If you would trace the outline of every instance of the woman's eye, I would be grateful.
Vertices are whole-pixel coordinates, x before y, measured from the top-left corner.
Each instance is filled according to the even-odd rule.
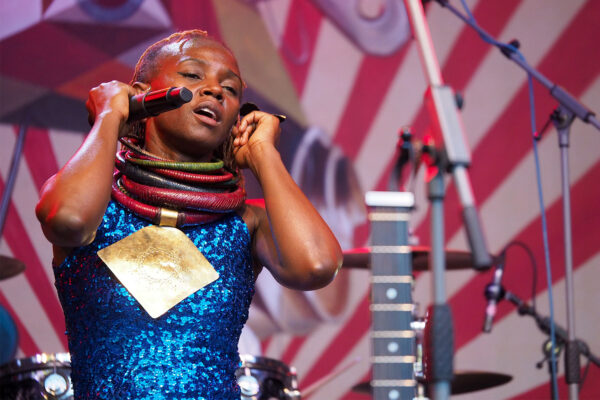
[[[237,90],[235,88],[228,86],[223,86],[224,89],[235,95],[237,95]]]
[[[182,75],[184,77],[192,79],[200,79],[200,76],[198,74],[192,73],[188,73],[182,72],[178,74]]]

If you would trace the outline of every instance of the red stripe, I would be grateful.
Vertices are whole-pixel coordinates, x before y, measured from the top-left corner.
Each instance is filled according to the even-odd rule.
[[[376,117],[387,92],[410,46],[404,45],[401,50],[388,57],[379,57],[367,55],[363,58],[361,65],[354,81],[352,90],[348,97],[348,102],[345,108],[335,135],[335,140],[350,159],[356,158],[373,122]],[[389,133],[393,135],[394,131]]]
[[[307,338],[306,336],[295,336],[289,343],[281,357],[281,360],[290,366],[295,357]]]
[[[35,343],[28,331],[21,321],[20,317],[10,305],[7,300],[2,291],[0,289],[0,305],[6,309],[9,313],[14,321],[19,335],[18,340],[18,345],[23,352],[24,352],[26,356],[30,356],[35,354],[40,353],[40,349]]]
[[[490,196],[497,187],[512,171],[514,167],[531,150],[529,104],[526,84],[523,84],[513,100],[478,145],[474,152],[470,174],[476,199],[481,204]],[[600,54],[584,50],[595,48],[596,38],[600,36],[600,25],[594,22],[594,16],[600,14],[600,2],[588,2],[572,20],[570,24],[538,66],[540,71],[568,89],[575,97],[579,97],[592,82],[597,78],[600,71]],[[459,212],[460,208],[455,188],[452,184],[448,190],[446,205],[446,237],[450,238],[459,230],[461,223]],[[543,124],[552,110],[556,106],[556,102],[541,86],[536,84],[536,120],[539,127]],[[419,237],[428,238],[428,222],[424,222],[416,232]],[[556,140],[555,137],[547,138],[543,140]],[[555,136],[553,132],[546,136]],[[578,140],[575,135],[571,140]]]
[[[572,210],[572,231],[574,239],[573,248],[573,263],[575,269],[581,267],[589,258],[598,253],[598,237],[600,237],[600,214],[596,211],[600,194],[600,162],[598,162],[571,188]],[[454,311],[456,339],[455,348],[459,349],[481,333],[481,319],[485,306],[483,292],[485,285],[491,281],[493,271],[477,275],[448,301]],[[510,251],[503,281],[504,287],[526,301],[531,299],[531,273],[529,269],[529,260],[524,252],[516,249]],[[549,231],[550,254],[552,266],[552,277],[554,283],[560,280],[564,277],[564,257],[562,223],[562,201],[560,198],[547,208],[547,216]],[[541,230],[541,218],[539,217],[512,239],[522,241],[530,246],[538,263],[538,272],[537,293],[547,289],[543,249],[540,236]],[[511,303],[501,302],[498,308],[495,321],[499,321],[515,309]]]
[[[586,379],[583,385],[580,385],[579,399],[584,400],[596,400],[600,399],[600,368],[593,365],[591,365]],[[547,383],[540,385],[533,389],[510,398],[510,400],[544,400],[552,398],[549,381]],[[558,379],[558,398],[563,399],[569,398],[568,389],[564,375]],[[581,377],[583,377],[583,372],[585,368],[581,368]]]
[[[370,324],[370,316],[369,311],[370,297],[368,293],[363,298],[357,307],[355,312],[346,322],[337,337],[332,341],[330,345],[315,362],[313,368],[309,371],[305,377],[301,378],[301,387],[307,387],[332,371],[338,364],[368,331]]]
[[[29,167],[30,172],[38,191],[40,190],[42,186],[48,178],[57,172],[59,167],[53,149],[49,136],[48,130],[34,127],[29,127],[27,131],[27,135],[24,147],[24,155]],[[15,132],[18,136],[18,127],[15,125]]]
[[[60,339],[64,347],[67,348],[67,341],[64,334],[65,330],[64,315],[61,307],[54,294],[55,290],[53,286],[49,281],[36,251],[12,201],[9,203],[9,209],[7,214],[3,237],[15,257],[24,262],[27,267],[25,271],[25,276],[43,308],[43,310],[52,324],[56,334]],[[0,191],[4,190],[5,182],[0,178]]]
[[[322,13],[312,4],[306,0],[292,0],[289,10],[280,49],[284,63],[300,98],[304,88],[306,79],[313,56],[315,44],[317,40],[322,20]]]
[[[271,342],[272,338],[272,336],[270,336],[265,339],[261,341],[261,354],[266,354],[268,348]]]

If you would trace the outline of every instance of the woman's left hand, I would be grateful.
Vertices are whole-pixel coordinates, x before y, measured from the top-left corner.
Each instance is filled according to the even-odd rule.
[[[237,125],[233,129],[232,133],[235,138],[233,144],[233,151],[237,165],[241,168],[253,168],[253,157],[260,157],[260,149],[265,145],[273,147],[277,145],[281,131],[279,119],[275,115],[260,111],[253,111],[243,117]]]

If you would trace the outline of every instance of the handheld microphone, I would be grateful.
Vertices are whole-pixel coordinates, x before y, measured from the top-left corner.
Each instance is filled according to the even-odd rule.
[[[160,90],[148,92],[130,97],[128,122],[136,121],[145,118],[155,116],[161,113],[175,109],[188,102],[192,99],[193,95],[191,91],[184,87],[173,87]]]
[[[485,312],[485,318],[483,328],[483,332],[487,333],[491,332],[493,319],[496,312],[496,305],[504,297],[504,289],[501,285],[504,267],[504,257],[502,256],[499,261],[494,273],[493,281],[486,286],[484,293],[487,300],[488,300]]]

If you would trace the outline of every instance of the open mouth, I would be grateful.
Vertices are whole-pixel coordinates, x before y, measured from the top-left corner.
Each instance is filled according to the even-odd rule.
[[[209,118],[218,123],[219,119],[219,118],[217,114],[212,110],[208,107],[204,106],[199,108],[193,111],[197,114],[204,116]]]

